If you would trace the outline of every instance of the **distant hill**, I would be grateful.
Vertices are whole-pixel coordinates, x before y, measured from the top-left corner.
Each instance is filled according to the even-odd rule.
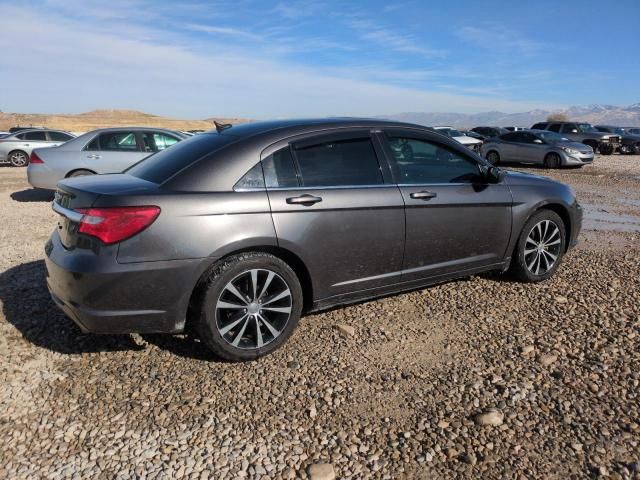
[[[104,109],[77,114],[33,114],[11,113],[0,113],[0,132],[15,126],[42,126],[76,132],[84,132],[100,128],[118,126],[140,126],[159,127],[180,130],[203,129],[208,130],[214,128],[213,120],[217,120],[226,123],[242,123],[248,121],[247,119],[229,118],[214,118],[203,120],[180,120],[154,115],[132,110],[108,110]]]
[[[402,121],[431,126],[442,125],[448,125],[461,128],[470,128],[476,126],[520,126],[529,127],[537,122],[546,120],[547,116],[554,113],[563,113],[571,120],[584,121],[596,124],[609,124],[619,126],[640,126],[640,102],[624,107],[605,105],[575,106],[562,110],[534,110],[527,112],[510,114],[498,111],[477,113],[478,114],[412,112],[389,115],[381,115],[380,118]]]

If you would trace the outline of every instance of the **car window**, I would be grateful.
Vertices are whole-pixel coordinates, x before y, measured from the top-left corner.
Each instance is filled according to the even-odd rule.
[[[519,132],[509,132],[511,133],[504,134],[500,136],[501,139],[507,141],[511,142],[515,142],[520,141],[519,139],[520,137]]]
[[[163,133],[157,132],[143,132],[143,137],[144,147],[146,152],[155,152],[164,150],[169,147],[180,141],[180,140],[172,136]]]
[[[339,186],[374,185],[384,183],[373,145],[370,138],[360,138],[338,141],[334,141],[296,148],[295,153],[299,169],[302,185],[315,187],[322,186]]]
[[[548,131],[549,130],[553,132],[557,132],[556,133],[560,132],[561,126],[561,124],[552,124],[548,127]]]
[[[61,142],[65,142],[73,138],[75,138],[74,137],[68,134],[62,132],[50,131],[49,130],[48,134],[51,141]]]
[[[577,130],[577,128],[576,124],[564,124],[562,128],[562,132],[565,133],[571,133],[573,129],[574,130]],[[554,129],[553,131],[555,131]]]
[[[237,140],[236,137],[213,133],[197,135],[178,143],[172,148],[161,151],[147,157],[125,171],[129,174],[157,184],[163,183],[182,170]]]
[[[22,138],[25,140],[32,141],[46,141],[46,133],[43,131],[34,131],[32,132],[28,132],[24,133]]]
[[[262,166],[259,161],[255,166],[250,169],[236,184],[234,187],[234,190],[240,190],[265,189],[265,181]]]
[[[537,124],[533,125],[532,129],[539,129],[541,130],[548,129],[546,128],[548,124],[546,123],[535,123]],[[507,127],[508,130],[512,130],[513,131],[517,129],[514,127]]]
[[[290,147],[288,147],[278,150],[263,160],[263,166],[266,188],[294,188],[299,186],[292,155]]]
[[[460,183],[470,183],[478,178],[479,172],[477,163],[458,152],[445,146],[422,139],[399,137],[388,137],[389,144],[397,165],[399,176],[399,183],[404,184]]]
[[[110,151],[133,152],[138,151],[135,131],[119,131],[117,132],[107,132],[99,134],[94,140],[89,143],[86,149],[91,150]]]

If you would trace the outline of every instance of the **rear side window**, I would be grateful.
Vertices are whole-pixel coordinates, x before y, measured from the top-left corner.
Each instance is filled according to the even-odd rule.
[[[548,128],[548,130],[552,131],[557,133],[560,132],[561,126],[561,124],[551,124]]]
[[[138,149],[136,137],[136,133],[132,131],[120,131],[116,132],[108,132],[99,134],[98,136],[87,145],[86,150],[135,152],[139,150]]]
[[[155,152],[163,150],[173,145],[179,141],[178,139],[172,136],[163,133],[157,132],[143,132],[143,139],[145,151],[150,152]]]
[[[233,189],[237,191],[247,190],[264,189],[265,185],[264,177],[261,163],[259,161],[255,166],[250,169],[236,184]]]
[[[164,182],[180,171],[208,155],[217,151],[236,140],[235,137],[212,133],[196,135],[178,143],[171,148],[161,151],[148,157],[124,171],[130,174],[148,181],[159,184]]]
[[[383,180],[376,154],[370,138],[362,138],[327,142],[295,149],[295,153],[303,186],[311,187],[373,185],[382,184]]]
[[[42,131],[36,131],[38,132],[33,131],[35,132],[26,132],[24,135],[24,140],[37,141],[46,141],[46,132]]]
[[[263,166],[266,188],[297,188],[299,184],[290,147],[289,146],[273,153],[263,160]]]
[[[577,128],[576,124],[564,124],[562,131],[564,133],[572,133],[572,130],[577,130]],[[555,131],[554,129],[553,131]]]
[[[49,131],[51,132],[48,132],[50,140],[53,141],[58,141],[65,142],[73,138],[75,138],[71,136],[62,132]]]

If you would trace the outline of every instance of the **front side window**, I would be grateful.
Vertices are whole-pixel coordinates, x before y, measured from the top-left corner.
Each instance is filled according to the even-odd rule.
[[[42,131],[35,131],[31,132],[26,132],[24,135],[24,140],[33,141],[46,141],[46,132]]]
[[[309,187],[375,185],[384,183],[373,145],[370,138],[359,138],[346,140],[334,141],[296,148],[295,153],[298,164],[302,185]]]
[[[516,142],[520,141],[520,136],[518,132],[513,132],[502,135],[500,138],[503,140],[511,142]]]
[[[576,124],[565,124],[562,128],[562,132],[565,133],[572,133],[573,130],[577,130],[577,128]]]
[[[557,132],[556,133],[560,132],[561,126],[561,124],[552,124],[548,127],[548,131],[549,130],[553,132]]]
[[[397,165],[400,184],[428,184],[451,183],[470,183],[479,178],[479,171],[477,163],[461,154],[442,145],[421,139],[398,137],[389,137],[388,141]]]

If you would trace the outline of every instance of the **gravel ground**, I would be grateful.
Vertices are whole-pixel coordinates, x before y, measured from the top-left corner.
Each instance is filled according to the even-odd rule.
[[[640,478],[640,245],[640,156],[597,157],[595,164],[578,170],[523,169],[555,177],[574,186],[588,213],[580,245],[568,255],[554,279],[540,285],[523,285],[498,276],[481,276],[305,317],[291,340],[275,354],[250,364],[230,364],[216,361],[200,343],[184,336],[86,336],[50,302],[44,282],[43,245],[56,221],[47,196],[28,189],[24,169],[0,168],[0,303],[0,437],[0,478],[334,478],[596,478]]]

